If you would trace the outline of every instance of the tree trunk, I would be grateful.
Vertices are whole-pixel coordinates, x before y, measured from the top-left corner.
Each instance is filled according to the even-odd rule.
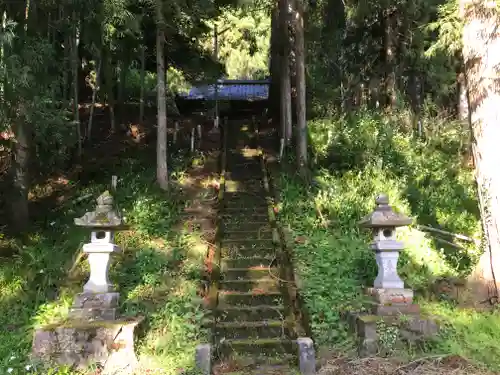
[[[297,94],[296,99],[296,104],[297,124],[296,128],[297,134],[297,159],[299,171],[305,168],[307,164],[307,132],[306,109],[306,87],[305,64],[304,18],[303,20],[304,12],[302,0],[296,0],[295,34],[296,85]]]
[[[384,103],[387,108],[393,108],[396,102],[396,95],[395,58],[395,15],[391,12],[384,16],[384,28],[385,32],[384,39],[385,61],[386,74],[385,85],[385,99]]]
[[[157,124],[157,181],[160,187],[164,190],[168,189],[167,149],[167,118],[166,107],[165,74],[164,43],[164,26],[162,10],[159,4],[157,6],[157,35],[156,39],[157,79],[157,117],[158,115]]]
[[[270,53],[270,72],[271,78],[269,94],[269,98],[270,116],[276,124],[279,122],[280,104],[280,55],[279,51],[280,47],[279,40],[280,40],[279,15],[279,10],[277,4],[273,9],[271,19],[271,30]]]
[[[107,97],[107,102],[109,111],[110,121],[110,132],[113,133],[116,131],[115,116],[115,110],[114,87],[114,70],[111,50],[104,46],[105,56],[106,56],[103,60],[105,67],[104,71],[105,75],[105,82]]]
[[[92,95],[92,99],[89,116],[86,135],[86,140],[89,141],[91,140],[93,120],[93,118],[97,96],[100,89],[101,74],[102,58],[102,50],[101,50],[98,57],[98,64],[96,68],[96,79]]]
[[[279,14],[280,20],[281,40],[282,46],[280,50],[280,66],[281,70],[280,79],[280,116],[282,132],[286,144],[289,145],[292,137],[292,116],[291,93],[290,70],[290,65],[289,61],[290,53],[290,39],[288,27],[289,0],[279,0],[280,8]]]
[[[73,34],[71,48],[71,62],[73,78],[73,106],[74,122],[78,139],[78,158],[81,159],[82,155],[82,142],[80,121],[79,110],[79,91],[78,68],[79,57],[78,48],[78,35],[77,16],[76,11],[73,11]]]
[[[496,274],[500,269],[500,238],[499,233],[500,211],[500,175],[497,170],[500,163],[500,154],[498,143],[500,136],[500,88],[500,79],[497,72],[500,65],[500,54],[494,52],[500,50],[500,38],[498,31],[500,20],[494,1],[490,4],[471,0],[460,0],[460,9],[464,24],[462,39],[463,45],[463,53],[470,111],[470,117],[473,139],[473,151],[483,227],[488,246],[481,257],[469,279],[474,295],[481,300],[494,296],[498,296],[498,287]]]
[[[28,167],[29,165],[29,153],[31,141],[31,134],[29,124],[24,121],[24,111],[20,104],[17,117],[13,126],[13,130],[15,137],[15,142],[13,148],[13,159],[11,167],[13,188],[12,196],[10,200],[11,206],[11,212],[12,224],[15,231],[19,233],[23,232],[27,227],[29,223],[29,210],[28,203],[29,181]]]
[[[145,100],[144,102],[145,80],[145,46],[141,46],[141,56],[140,87],[140,107],[139,120],[139,124],[143,125],[144,118]]]

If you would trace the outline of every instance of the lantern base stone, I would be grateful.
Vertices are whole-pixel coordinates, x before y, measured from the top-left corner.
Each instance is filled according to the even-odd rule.
[[[352,332],[356,335],[358,346],[358,352],[360,356],[370,356],[386,353],[398,348],[402,348],[409,343],[414,344],[420,344],[430,339],[438,333],[439,327],[435,322],[429,319],[424,319],[418,315],[403,315],[381,316],[369,313],[349,312],[346,317]],[[392,347],[385,347],[386,344],[382,338],[390,328],[397,330],[397,336],[395,341],[391,343]]]
[[[387,305],[400,304],[398,305],[412,304],[414,295],[413,290],[409,289],[401,288],[366,288],[366,294],[370,296],[376,303],[383,305]]]
[[[70,310],[69,315],[69,319],[80,319],[92,321],[95,320],[104,320],[108,321],[116,319],[116,316],[119,298],[119,293],[115,292],[103,293],[92,293],[84,292],[77,295]]]
[[[86,369],[90,366],[101,365],[103,369],[102,374],[132,374],[137,367],[137,359],[134,349],[134,329],[141,322],[143,318],[129,319],[106,321],[83,322],[79,320],[71,320],[58,324],[49,325],[35,330],[32,346],[32,357],[37,359],[49,365],[67,365],[79,369]]]

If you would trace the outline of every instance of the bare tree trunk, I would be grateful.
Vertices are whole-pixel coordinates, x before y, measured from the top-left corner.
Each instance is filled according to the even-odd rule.
[[[13,160],[11,170],[12,174],[13,192],[12,196],[10,200],[11,206],[11,213],[12,223],[15,231],[21,233],[26,229],[29,223],[29,210],[28,203],[29,181],[29,173],[28,169],[29,163],[29,153],[31,142],[31,133],[29,125],[24,119],[24,111],[20,104],[17,117],[13,126],[13,130],[16,141],[14,144]]]
[[[297,124],[296,128],[297,134],[297,159],[299,171],[305,168],[307,164],[307,132],[306,109],[306,87],[305,64],[305,54],[304,25],[304,12],[302,0],[296,0],[295,36],[296,84],[297,95],[296,100]]]
[[[116,131],[115,116],[115,110],[114,87],[114,71],[111,51],[108,47],[104,47],[105,59],[103,56],[105,67],[104,71],[105,75],[105,82],[107,97],[107,102],[109,110],[110,120],[110,132],[113,133]]]
[[[156,39],[157,79],[157,109],[158,113],[157,132],[157,181],[160,187],[164,190],[168,190],[167,139],[167,124],[165,80],[164,38],[165,40],[163,16],[161,5],[157,4],[157,35]]]
[[[385,60],[386,75],[385,86],[385,99],[384,104],[389,108],[393,108],[396,103],[396,88],[395,63],[395,16],[392,12],[384,16],[384,24],[385,34],[384,38]]]
[[[471,0],[460,0],[460,6],[461,14],[464,22],[463,37],[463,54],[470,112],[470,119],[473,136],[473,150],[483,226],[488,246],[475,268],[469,279],[474,295],[481,300],[498,295],[498,285],[496,276],[500,269],[500,235],[499,231],[500,215],[500,175],[497,170],[500,163],[500,151],[497,143],[500,138],[500,79],[497,72],[500,65],[500,55],[494,52],[500,50],[500,37],[498,31],[500,20],[498,12],[495,8],[495,2],[488,3]]]
[[[86,140],[89,141],[91,140],[92,130],[93,118],[97,96],[98,93],[100,89],[101,72],[102,60],[102,51],[99,52],[98,60],[98,64],[96,68],[96,81],[93,90],[92,97],[92,101],[90,109],[89,118],[87,128]]]
[[[74,122],[78,139],[78,158],[82,158],[82,142],[80,121],[79,110],[79,96],[78,63],[79,59],[78,48],[78,35],[77,16],[76,11],[73,11],[73,35],[71,47],[71,55],[72,57],[71,62],[73,78],[73,100]]]
[[[280,66],[281,70],[280,79],[280,116],[282,132],[282,135],[285,139],[286,144],[289,145],[292,137],[292,116],[291,93],[290,70],[290,65],[289,61],[290,53],[290,39],[288,27],[289,0],[279,0],[280,8],[279,15],[280,19],[281,39],[282,47],[280,51]]]
[[[279,51],[280,47],[279,43],[280,39],[280,25],[278,4],[273,7],[271,20],[270,63],[270,74],[271,78],[269,96],[271,114],[271,118],[277,123],[279,122],[280,104],[280,55]]]
[[[145,104],[144,100],[145,80],[145,46],[141,46],[141,56],[140,87],[140,103],[139,124],[143,125],[144,117],[144,110]]]

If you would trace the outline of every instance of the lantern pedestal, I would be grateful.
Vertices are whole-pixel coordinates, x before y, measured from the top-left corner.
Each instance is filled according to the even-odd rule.
[[[90,365],[102,364],[102,374],[124,374],[133,373],[137,364],[137,360],[134,350],[134,329],[144,319],[140,318],[121,319],[118,317],[119,293],[115,291],[108,275],[111,254],[122,251],[114,242],[115,231],[125,228],[119,215],[113,208],[113,199],[107,191],[97,199],[97,206],[94,212],[88,212],[81,218],[75,220],[75,224],[87,228],[91,231],[91,242],[84,245],[83,250],[88,256],[90,271],[89,279],[83,287],[83,292],[77,295],[69,312],[68,317],[64,322],[43,327],[35,331],[32,347],[32,356],[50,365],[66,365],[80,369],[86,369]]]
[[[419,305],[413,303],[413,292],[411,289],[397,288],[368,288],[364,291],[370,298],[373,301],[371,309],[371,313],[380,316],[411,315],[419,314],[420,310]]]
[[[413,303],[414,291],[404,287],[404,282],[399,276],[397,272],[399,253],[404,250],[404,244],[396,240],[396,227],[411,225],[411,219],[392,210],[386,195],[379,195],[376,200],[376,207],[374,211],[361,220],[360,225],[373,231],[373,240],[371,247],[375,254],[375,258],[378,268],[378,273],[372,287],[366,289],[365,292],[370,301],[363,312],[349,312],[347,316],[351,329],[355,332],[358,338],[360,355],[371,355],[378,354],[382,351],[390,351],[396,348],[386,348],[388,340],[392,346],[402,345],[404,341],[415,341],[424,340],[437,333],[438,327],[433,321],[421,318],[418,304]],[[384,335],[384,340],[379,339]]]

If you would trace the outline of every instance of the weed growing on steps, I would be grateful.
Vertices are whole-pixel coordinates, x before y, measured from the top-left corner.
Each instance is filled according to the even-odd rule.
[[[193,365],[195,345],[204,337],[198,324],[201,318],[200,306],[194,300],[205,248],[199,245],[201,233],[190,233],[173,230],[184,205],[175,187],[167,193],[159,190],[154,183],[154,164],[141,161],[134,158],[122,157],[119,169],[111,171],[100,182],[84,187],[75,186],[68,194],[68,201],[56,211],[46,211],[46,220],[36,223],[27,241],[3,238],[0,247],[9,246],[15,250],[15,255],[1,260],[0,269],[0,372],[15,375],[30,373],[75,374],[69,369],[63,368],[48,370],[33,366],[27,371],[26,366],[33,365],[26,360],[30,350],[33,330],[35,326],[57,321],[65,317],[76,293],[80,292],[88,274],[87,263],[81,260],[71,273],[69,271],[81,247],[89,238],[89,232],[74,226],[72,219],[95,207],[95,199],[103,190],[108,189],[112,173],[120,177],[116,200],[131,227],[129,231],[119,233],[117,241],[124,251],[112,259],[110,279],[116,283],[121,295],[121,311],[123,315],[144,315],[146,319],[137,347],[140,361],[146,368],[163,368],[163,374],[174,374],[178,368],[188,368]],[[187,159],[178,159],[171,162],[180,173],[185,168]],[[86,200],[78,201],[77,198],[87,196]]]
[[[412,216],[418,224],[426,225],[475,238],[482,238],[472,170],[463,163],[467,142],[460,124],[425,118],[427,125],[440,121],[440,133],[429,135],[426,141],[416,139],[404,128],[405,120],[401,114],[384,117],[374,114],[359,112],[351,117],[320,120],[309,122],[312,154],[317,167],[314,173],[315,186],[306,186],[292,173],[283,173],[278,183],[282,195],[279,219],[294,241],[293,253],[296,272],[303,284],[302,293],[311,321],[314,338],[318,344],[337,347],[349,341],[350,337],[341,319],[342,311],[360,308],[363,301],[363,287],[372,283],[376,275],[376,265],[373,253],[369,248],[370,234],[358,228],[357,221],[374,209],[374,197],[381,192],[388,194],[394,208]],[[468,274],[479,256],[479,250],[475,244],[455,242],[459,248],[444,244],[413,226],[399,230],[399,237],[407,244],[398,266],[400,274],[407,284],[414,289],[424,312],[437,318],[445,328],[436,341],[424,349],[434,352],[456,354],[496,370],[500,369],[497,359],[500,354],[500,318],[497,314],[473,312],[452,307],[449,303],[427,299],[431,285],[438,276],[463,276]]]

